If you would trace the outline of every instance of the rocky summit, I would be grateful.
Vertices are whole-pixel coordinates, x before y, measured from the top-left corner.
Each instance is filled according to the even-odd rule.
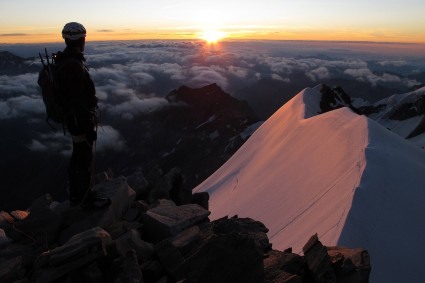
[[[366,250],[337,247],[324,247],[315,234],[306,244],[303,256],[292,253],[290,248],[284,251],[274,250],[267,236],[268,229],[262,223],[249,218],[226,217],[210,222],[208,207],[208,193],[189,194],[174,185],[152,188],[137,175],[112,179],[104,172],[97,177],[98,183],[94,187],[98,194],[110,198],[112,202],[109,207],[101,209],[85,209],[70,206],[67,202],[58,203],[46,195],[36,199],[26,211],[1,212],[0,217],[0,244],[2,248],[0,254],[0,282],[151,282],[155,283],[170,282],[304,282],[367,282],[371,271],[369,256]]]

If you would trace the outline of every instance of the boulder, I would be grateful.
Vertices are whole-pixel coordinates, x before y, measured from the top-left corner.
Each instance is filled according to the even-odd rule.
[[[141,270],[139,266],[136,253],[134,250],[129,250],[126,254],[119,257],[113,260],[108,268],[104,272],[104,277],[101,282],[113,282],[120,283],[118,282],[129,283],[135,283],[144,282]]]
[[[326,249],[319,240],[317,234],[315,234],[308,241],[303,248],[303,251],[306,262],[309,269],[313,274],[314,282],[319,283],[326,283],[337,282],[336,276],[332,266],[332,263]]]
[[[263,255],[263,251],[256,242],[252,238],[240,233],[232,233],[225,235],[215,235],[202,242],[202,244],[185,259],[183,266],[188,282],[205,282],[203,283],[216,282],[226,283],[241,282],[251,283],[263,282],[264,278]]]
[[[217,234],[240,233],[244,233],[258,242],[261,246],[265,253],[271,249],[272,245],[269,241],[267,234],[268,230],[264,224],[258,221],[248,218],[239,218],[235,216],[230,219],[226,217],[212,222],[214,231]]]
[[[0,262],[0,282],[14,282],[19,281],[19,280],[24,278],[25,274],[25,270],[23,267],[23,263],[24,259],[23,256],[19,256],[5,261]]]
[[[185,260],[183,256],[177,248],[168,240],[164,240],[155,245],[155,253],[169,276],[176,282],[184,278],[183,264]]]
[[[106,197],[111,199],[111,204],[105,212],[100,214],[103,216],[98,220],[98,226],[105,227],[111,224],[116,221],[120,220],[127,211],[131,206],[131,203],[135,200],[136,194],[134,190],[128,185],[124,177],[120,177],[115,179],[102,183],[98,185],[93,188],[97,192],[100,197]]]
[[[66,228],[61,231],[60,239],[60,243],[66,242],[71,236],[82,232],[97,226],[101,227],[105,229],[109,226],[121,220],[126,214],[134,200],[135,196],[135,192],[130,188],[123,177],[122,177],[105,182],[95,186],[94,189],[100,197],[106,197],[111,200],[111,204],[105,208],[97,209],[85,209],[78,207],[70,208],[66,203],[55,209],[61,212],[62,217],[63,216]]]
[[[129,251],[134,250],[136,253],[138,260],[138,262],[142,263],[147,261],[153,257],[154,251],[154,245],[148,242],[142,241],[140,234],[136,229],[132,229],[120,237],[115,241],[117,250],[120,255],[126,255]]]
[[[156,182],[153,186],[149,193],[148,199],[150,203],[154,203],[156,201],[160,199],[170,199],[174,201],[177,205],[188,204],[191,202],[191,196],[192,194],[191,189],[184,187],[184,178],[181,169],[177,167],[174,167],[162,177],[158,178]]]
[[[38,282],[53,282],[73,271],[90,264],[96,260],[107,255],[107,246],[111,245],[112,241],[110,235],[104,230],[99,227],[94,228],[74,236],[65,244],[42,254],[41,255],[34,264],[35,270],[33,281]]]
[[[190,204],[178,206],[170,202],[165,202],[147,211],[143,221],[145,229],[145,234],[146,238],[154,243],[157,243],[164,239],[178,234],[185,229],[191,226],[193,226],[203,221],[207,221],[210,214],[210,212],[196,204]]]
[[[132,230],[141,230],[142,226],[142,224],[138,222],[131,222],[124,220],[120,220],[122,221],[118,221],[107,227],[105,229],[111,236],[112,239],[115,240]]]
[[[208,192],[196,192],[198,193],[194,193],[191,198],[191,203],[200,205],[202,207],[207,210],[209,210],[209,196]]]
[[[307,266],[305,261],[303,257],[299,255],[291,253],[283,252],[275,250],[270,250],[266,255],[264,261],[265,278],[265,282],[301,282],[306,276],[307,270]]]
[[[195,246],[199,245],[202,239],[201,230],[198,226],[193,226],[183,231],[179,234],[171,238],[170,239],[171,243],[184,255],[188,254],[194,247]]]
[[[146,262],[141,265],[141,269],[143,276],[144,282],[156,282],[165,276],[165,270],[161,263],[157,260],[152,259]]]
[[[371,270],[369,253],[365,250],[360,248],[355,249],[351,249],[342,247],[327,247],[328,252],[331,261],[335,270],[339,283],[365,283],[369,282],[369,277]]]
[[[149,184],[141,170],[137,170],[131,175],[126,177],[126,180],[129,185],[136,193],[136,199],[143,198],[147,198],[149,192],[148,188]]]

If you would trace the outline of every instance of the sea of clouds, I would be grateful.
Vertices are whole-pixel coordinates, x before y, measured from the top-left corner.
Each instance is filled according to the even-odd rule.
[[[266,79],[278,82],[285,86],[295,83],[300,84],[298,91],[335,78],[366,83],[372,88],[381,85],[392,85],[399,89],[407,89],[422,83],[410,77],[424,70],[425,64],[424,54],[410,45],[330,42],[255,41],[247,42],[225,42],[214,45],[207,45],[200,41],[118,41],[114,42],[88,42],[85,54],[90,73],[95,83],[101,112],[107,122],[114,118],[130,121],[139,115],[153,111],[170,104],[164,97],[171,91],[181,86],[198,87],[213,83],[217,84],[228,93],[240,99],[247,99],[240,90],[251,86],[262,80]],[[44,108],[37,82],[38,73],[24,73],[17,75],[0,75],[0,120],[28,119],[35,123],[43,123]],[[41,66],[37,55],[47,47],[50,53],[63,49],[63,44],[36,45],[0,45],[0,51],[6,50],[23,57],[28,58],[25,64]],[[47,132],[34,137],[28,144],[28,148],[33,151],[56,150],[64,154],[70,154],[62,134]],[[125,138],[112,125],[104,125],[104,129],[98,150],[112,148],[119,151],[125,147]],[[266,94],[258,92],[258,96]]]

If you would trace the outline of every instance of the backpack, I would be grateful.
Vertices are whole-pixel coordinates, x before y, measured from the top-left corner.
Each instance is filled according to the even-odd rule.
[[[61,93],[58,76],[57,77],[58,70],[58,66],[56,63],[56,55],[57,54],[53,53],[50,59],[48,55],[46,48],[45,50],[45,60],[40,52],[39,54],[42,64],[42,68],[39,74],[38,80],[37,82],[41,89],[43,101],[46,109],[47,116],[46,121],[52,128],[56,130],[51,124],[50,121],[62,124],[65,132],[65,117],[66,109],[63,97]]]

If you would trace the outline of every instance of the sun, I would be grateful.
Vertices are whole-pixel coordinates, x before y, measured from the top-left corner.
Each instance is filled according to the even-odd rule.
[[[209,44],[213,44],[218,42],[226,37],[226,33],[215,29],[207,29],[209,30],[205,30],[200,34],[199,38],[204,40]]]

